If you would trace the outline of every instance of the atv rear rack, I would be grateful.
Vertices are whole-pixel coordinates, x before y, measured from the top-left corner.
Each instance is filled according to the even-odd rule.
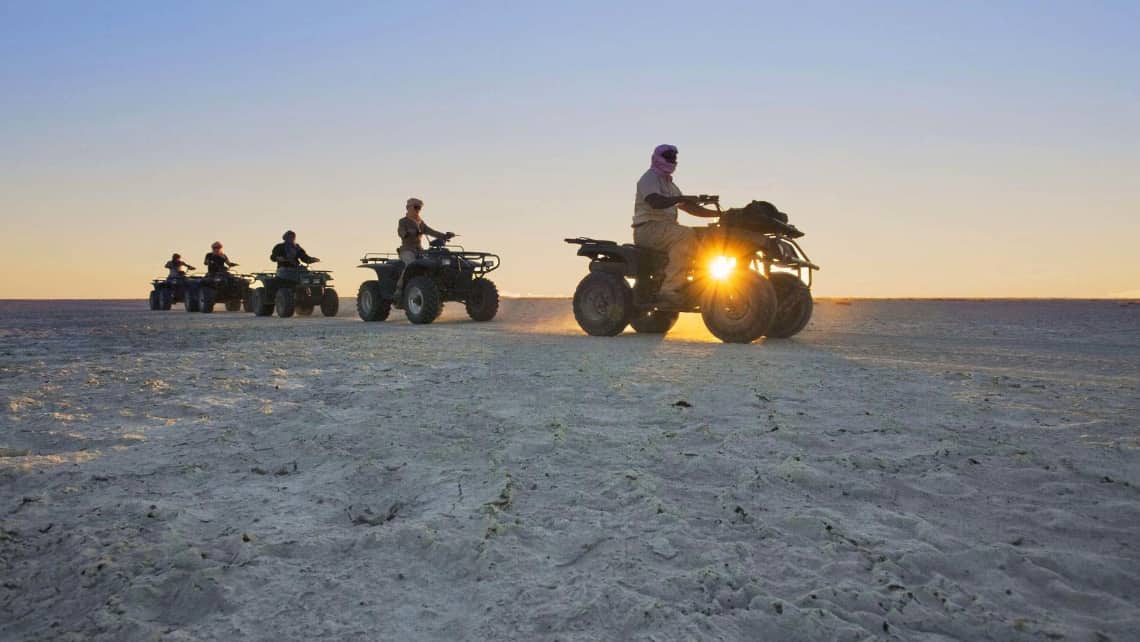
[[[465,262],[471,266],[476,274],[486,274],[498,268],[501,262],[500,257],[496,254],[487,252],[467,251],[460,246],[452,246],[445,249],[420,250],[416,258],[432,259],[454,259]],[[398,253],[388,252],[371,252],[366,254],[360,259],[361,267],[376,263],[387,263],[402,262]]]

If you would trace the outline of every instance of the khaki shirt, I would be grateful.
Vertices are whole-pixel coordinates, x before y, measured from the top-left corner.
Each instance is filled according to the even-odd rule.
[[[638,181],[637,185],[633,220],[632,224],[637,225],[651,221],[678,222],[678,211],[676,205],[663,209],[654,209],[644,200],[648,195],[656,193],[666,197],[681,196],[683,191],[673,182],[659,175],[650,168]]]

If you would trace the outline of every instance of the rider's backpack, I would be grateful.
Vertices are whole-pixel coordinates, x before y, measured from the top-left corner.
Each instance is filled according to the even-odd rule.
[[[724,212],[721,217],[721,223],[733,227],[738,227],[755,231],[764,232],[781,231],[786,226],[777,224],[787,224],[789,217],[767,201],[753,201],[744,207],[730,209]]]

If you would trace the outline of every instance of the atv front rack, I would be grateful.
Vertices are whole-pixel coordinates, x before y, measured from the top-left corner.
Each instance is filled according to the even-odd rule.
[[[247,275],[254,280],[267,281],[273,279],[280,279],[288,281],[294,281],[301,285],[310,286],[323,286],[328,282],[333,280],[332,273],[330,270],[311,270],[304,268],[285,268],[293,272],[298,278],[291,278],[291,276],[278,276],[277,272],[258,272]]]

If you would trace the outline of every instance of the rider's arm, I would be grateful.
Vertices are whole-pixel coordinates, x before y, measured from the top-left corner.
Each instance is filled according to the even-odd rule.
[[[645,197],[644,201],[653,209],[665,209],[679,204],[684,200],[685,196],[665,196],[658,193],[651,193]]]
[[[652,193],[645,197],[645,202],[655,209],[665,209],[669,207],[676,206],[680,209],[694,216],[709,218],[714,218],[720,216],[720,213],[714,210],[709,210],[701,207],[694,202],[695,197],[682,195],[674,196],[666,196],[656,193]]]
[[[446,236],[446,234],[435,230],[429,226],[425,223],[421,224],[422,233],[426,234],[435,238],[441,238]]]
[[[279,243],[272,248],[270,260],[273,262],[279,262],[284,259],[284,244]]]
[[[297,258],[306,263],[314,263],[320,261],[317,258],[309,256],[301,246],[297,245]]]

